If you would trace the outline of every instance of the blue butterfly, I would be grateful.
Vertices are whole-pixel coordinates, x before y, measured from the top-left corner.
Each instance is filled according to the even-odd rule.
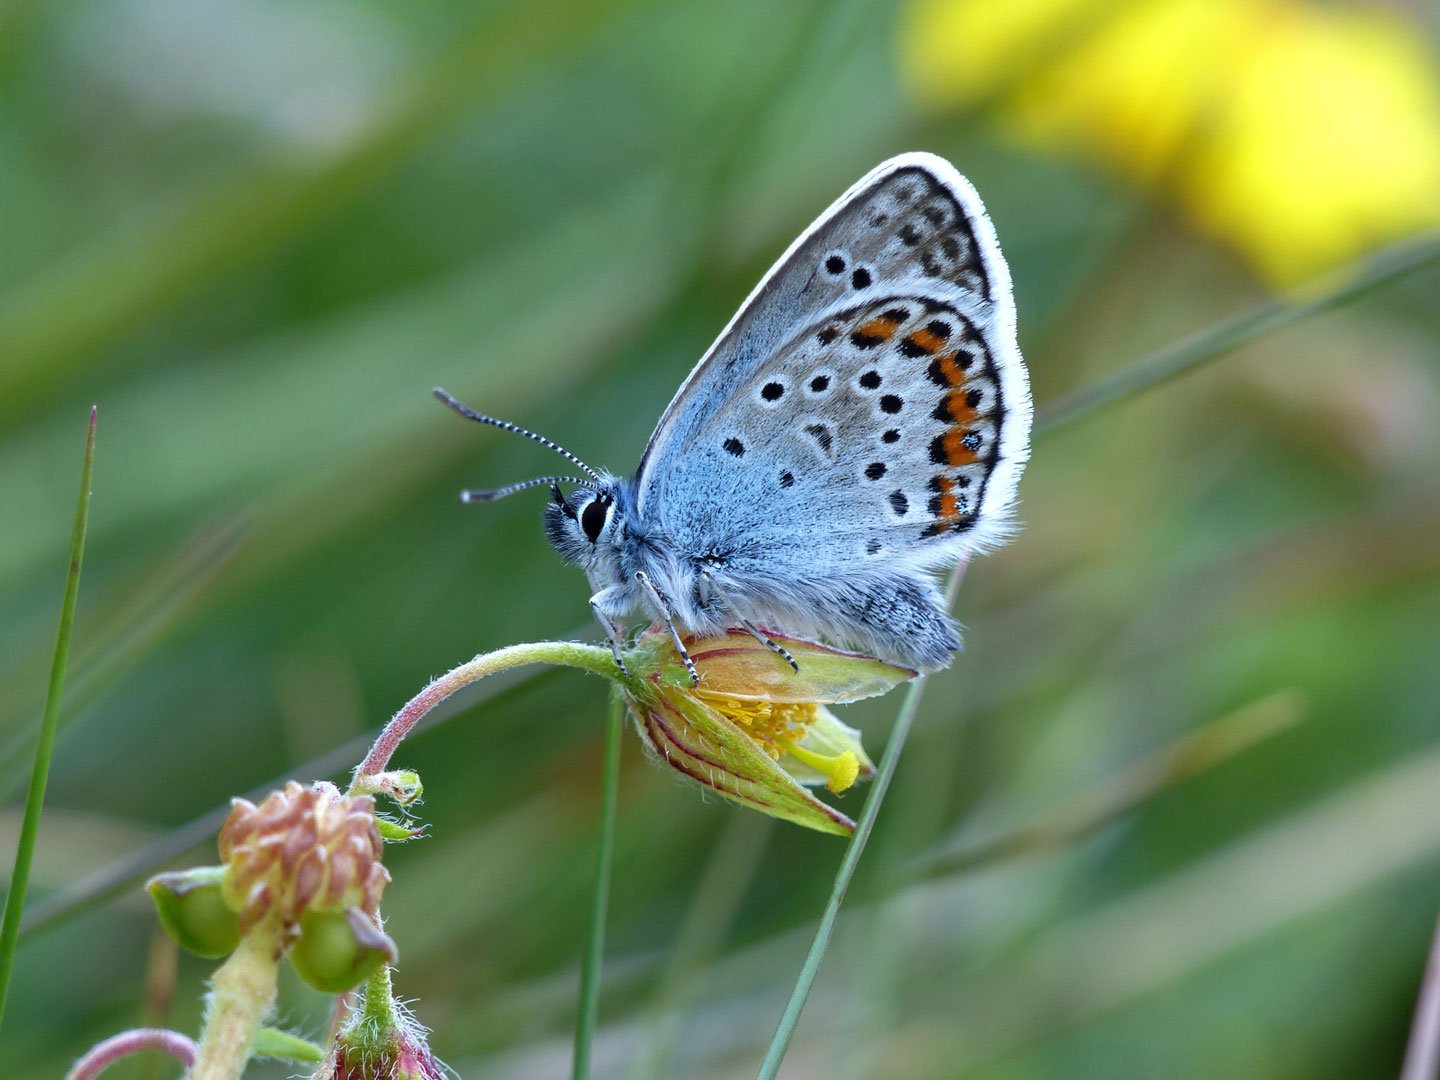
[[[667,623],[688,666],[680,627],[705,636],[737,623],[793,664],[791,656],[761,628],[831,639],[927,671],[947,665],[961,643],[932,575],[1006,539],[1033,424],[1028,374],[1018,348],[1010,274],[979,195],[949,163],[931,154],[909,153],[888,160],[860,180],[813,223],[772,267],[680,388],[659,421],[633,479],[598,471],[545,437],[467,408],[439,389],[436,396],[463,415],[534,439],[566,457],[584,477],[541,477],[495,490],[464,492],[464,501],[488,501],[541,485],[552,489],[544,528],[560,555],[584,569],[595,592],[589,602],[620,660],[626,617],[640,611]]]

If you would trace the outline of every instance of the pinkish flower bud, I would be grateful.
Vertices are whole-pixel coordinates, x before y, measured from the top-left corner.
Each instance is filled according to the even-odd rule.
[[[394,1024],[380,1031],[354,1018],[337,1040],[326,1059],[312,1076],[311,1080],[450,1080],[450,1074],[427,1047],[424,1029],[406,1016],[400,1015]]]
[[[219,836],[220,853],[225,865],[223,884],[226,903],[239,914],[240,934],[270,918],[287,927],[297,926],[307,911],[342,913],[353,907],[373,917],[390,876],[381,863],[382,845],[371,797],[344,797],[332,784],[321,782],[305,787],[293,781],[257,805],[238,798]]]

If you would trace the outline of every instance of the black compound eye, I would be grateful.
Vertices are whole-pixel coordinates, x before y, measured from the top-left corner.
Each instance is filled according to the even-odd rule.
[[[580,513],[580,525],[585,534],[592,544],[596,542],[607,520],[610,503],[608,499],[597,497],[589,502]]]

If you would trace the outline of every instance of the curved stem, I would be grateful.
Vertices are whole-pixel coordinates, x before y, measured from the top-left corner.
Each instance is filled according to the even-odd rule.
[[[277,928],[272,930],[262,924],[241,939],[240,944],[213,977],[205,1027],[190,1080],[239,1080],[249,1058],[253,1042],[264,1017],[273,1006],[281,951]]]
[[[549,664],[573,667],[614,680],[621,677],[609,649],[573,642],[541,642],[511,646],[478,656],[433,680],[399,710],[382,731],[355,772],[356,779],[383,771],[401,742],[424,716],[460,689],[490,675],[512,668],[532,664]]]
[[[151,1050],[169,1054],[187,1068],[194,1063],[197,1047],[191,1039],[179,1033],[163,1029],[135,1029],[118,1034],[96,1045],[79,1060],[66,1075],[65,1080],[92,1080],[111,1064],[134,1053]]]

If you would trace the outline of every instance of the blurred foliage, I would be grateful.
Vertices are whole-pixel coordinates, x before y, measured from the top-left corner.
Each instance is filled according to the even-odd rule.
[[[857,2],[299,4],[169,0],[28,3],[0,10],[0,732],[8,851],[41,698],[70,525],[76,425],[93,400],[105,414],[72,673],[32,887],[36,900],[276,776],[316,779],[313,758],[376,726],[433,674],[483,649],[591,630],[583,581],[545,547],[534,500],[461,508],[455,490],[530,476],[550,464],[535,446],[457,423],[427,395],[431,385],[556,436],[589,460],[627,469],[675,387],[778,251],[845,186],[888,153],[923,147],[951,158],[985,196],[1015,275],[1023,345],[1041,403],[1265,297],[1249,266],[1283,281],[1424,218],[1410,213],[1352,229],[1351,192],[1390,192],[1391,158],[1424,161],[1435,135],[1335,113],[1339,83],[1396,102],[1436,85],[1436,20],[1397,4],[1215,5],[1216,11],[1284,10],[1273,36],[1235,29],[1258,83],[1290,25],[1321,35],[1331,86],[1285,76],[1286,97],[1242,95],[1175,204],[1022,131],[1008,95],[1056,96],[1052,61],[1103,47],[1116,22],[1192,3],[1074,3],[1056,41],[1007,37],[1008,80],[975,97],[915,95],[916,12]],[[1025,532],[971,569],[960,598],[968,651],[933,683],[783,1075],[799,1077],[1389,1076],[1396,1072],[1440,892],[1440,441],[1440,275],[1431,268],[1039,442],[1022,490]],[[400,947],[399,993],[417,998],[435,1050],[467,1077],[553,1077],[566,1069],[595,831],[604,692],[577,674],[552,673],[464,702],[406,745],[398,763],[424,776],[432,837],[391,853],[386,927]],[[753,1075],[841,853],[839,842],[795,828],[763,828],[646,766],[627,742],[597,1075]],[[0,1048],[7,1078],[51,1078],[96,1039],[143,1020],[195,1032],[206,963],[181,956],[174,987],[148,974],[155,923],[140,889],[23,940]],[[938,846],[966,851],[1083,795],[1190,732],[1284,691],[1300,722],[1067,847],[916,885],[898,870]],[[1128,108],[1159,123],[1188,66],[1156,63],[1153,84],[1125,89]],[[312,1037],[324,1032],[329,1001],[292,980],[282,986],[282,1019]],[[876,752],[894,715],[894,697],[844,709]],[[936,31],[930,66],[964,73],[992,58]],[[1231,165],[1269,185],[1254,210],[1237,204]],[[1314,247],[1275,247],[1293,221],[1316,228]],[[139,1060],[114,1071],[121,1080],[174,1074]],[[1338,191],[1339,227],[1321,220],[1323,191]],[[984,23],[1011,6],[958,4]]]

